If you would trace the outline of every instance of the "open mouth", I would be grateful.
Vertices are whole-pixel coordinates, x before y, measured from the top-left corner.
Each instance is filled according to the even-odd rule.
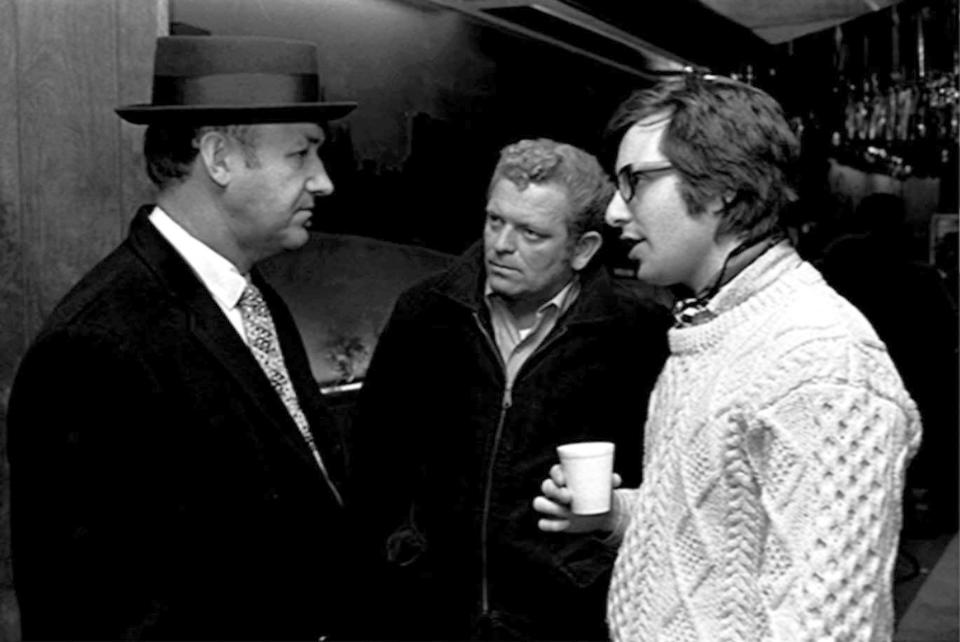
[[[617,241],[614,247],[614,251],[617,260],[628,261],[634,261],[639,260],[633,257],[634,249],[641,243],[645,241],[645,238],[637,239],[620,237]]]
[[[312,223],[313,212],[312,208],[302,208],[297,210],[294,216],[294,222],[299,222],[303,227],[307,228],[311,227]]]

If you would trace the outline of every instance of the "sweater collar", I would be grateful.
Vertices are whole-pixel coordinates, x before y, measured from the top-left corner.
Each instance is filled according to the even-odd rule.
[[[789,242],[785,241],[770,249],[719,290],[706,306],[710,313],[708,320],[697,324],[672,328],[668,334],[671,350],[675,354],[697,352],[708,349],[720,341],[735,327],[757,315],[766,314],[772,302],[790,296],[789,291],[797,287],[798,280],[818,278],[818,273],[805,263]]]
[[[781,241],[763,254],[720,289],[706,307],[718,316],[738,306],[751,297],[765,290],[780,279],[784,274],[796,268],[803,261],[788,241]]]
[[[737,276],[772,249],[783,243],[784,237],[780,234],[775,234],[753,241],[740,244],[728,255],[721,268],[709,285],[695,295],[677,298],[673,306],[672,312],[677,327],[684,327],[701,324],[715,317],[717,313],[709,304],[727,284],[735,280]]]

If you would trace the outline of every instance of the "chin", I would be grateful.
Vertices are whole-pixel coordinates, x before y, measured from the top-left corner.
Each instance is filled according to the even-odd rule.
[[[508,285],[504,288],[504,283],[491,280],[490,285],[493,293],[498,295],[506,299],[512,299],[516,298],[518,294],[517,289]]]
[[[286,235],[281,244],[281,247],[286,250],[296,250],[306,245],[309,240],[309,234],[306,230],[301,228],[299,231]]]
[[[650,270],[644,270],[642,266],[637,268],[636,275],[637,279],[650,285],[659,286],[669,285],[663,274],[659,274]]]
[[[506,298],[512,298],[514,294],[511,288],[498,287],[498,284],[491,281],[490,284],[492,293]]]
[[[488,281],[492,290],[496,293],[505,296],[509,296],[515,294],[516,290],[516,285],[513,281],[504,278],[495,274],[488,274]]]
[[[310,240],[310,230],[301,225],[298,225],[289,229],[286,235],[288,243],[294,244],[299,247]]]

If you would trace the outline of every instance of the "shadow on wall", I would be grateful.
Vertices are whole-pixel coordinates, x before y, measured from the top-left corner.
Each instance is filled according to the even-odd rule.
[[[302,249],[273,257],[261,264],[262,273],[286,301],[296,320],[305,344],[314,377],[321,386],[341,385],[362,379],[379,336],[400,293],[421,278],[446,268],[457,257],[428,249],[351,235],[312,234],[309,243]]]

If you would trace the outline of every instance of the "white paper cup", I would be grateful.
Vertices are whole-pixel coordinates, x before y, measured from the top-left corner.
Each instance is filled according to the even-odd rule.
[[[611,442],[581,442],[559,445],[557,450],[567,485],[573,496],[571,511],[579,515],[591,515],[609,512],[612,489],[612,479],[615,445]]]

